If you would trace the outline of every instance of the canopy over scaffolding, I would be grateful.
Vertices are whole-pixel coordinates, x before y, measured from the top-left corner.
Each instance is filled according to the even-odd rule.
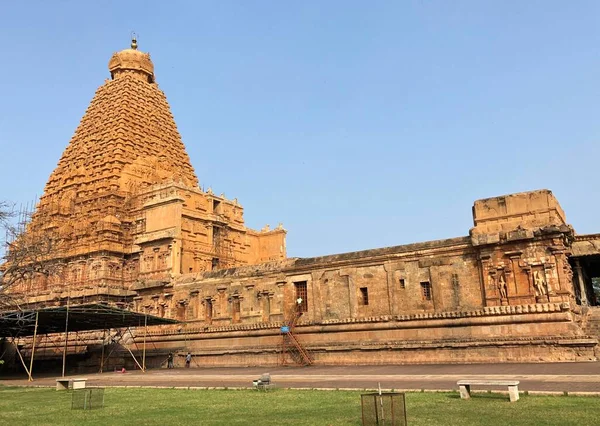
[[[125,347],[141,370],[146,371],[146,346],[147,326],[173,324],[179,323],[179,321],[117,308],[102,304],[82,304],[84,305],[65,306],[6,312],[0,313],[0,337],[9,337],[23,366],[29,377],[29,381],[33,381],[32,374],[36,340],[36,336],[57,333],[64,333],[65,337],[63,352],[63,361],[62,376],[65,376],[67,346],[69,332],[101,330],[105,333],[107,329],[120,329],[134,327],[143,327],[144,331],[143,352],[141,365],[129,347]],[[30,361],[28,368],[16,340],[17,338],[33,336]],[[105,336],[103,337],[100,373],[104,368],[104,356]]]
[[[100,304],[87,304],[82,305],[53,307],[0,313],[0,337],[23,337],[36,335],[36,315],[38,315],[37,326],[37,334],[63,333],[67,331],[82,331],[101,330],[115,328],[138,327],[171,324],[175,324],[179,321],[131,311]],[[65,324],[69,325],[65,331]]]

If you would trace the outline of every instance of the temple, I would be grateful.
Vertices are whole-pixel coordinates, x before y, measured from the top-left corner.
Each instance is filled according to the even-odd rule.
[[[52,175],[20,241],[51,240],[52,252],[43,259],[54,267],[20,281],[12,291],[30,308],[82,303],[104,303],[139,312],[182,321],[177,326],[160,326],[150,332],[153,347],[147,355],[158,367],[167,352],[192,353],[200,366],[269,365],[290,362],[305,364],[345,364],[576,361],[597,359],[600,319],[600,236],[576,234],[551,190],[540,190],[476,200],[472,209],[473,227],[462,237],[311,258],[287,258],[283,226],[257,231],[245,227],[241,203],[201,189],[163,92],[158,87],[150,55],[139,51],[134,39],[131,48],[115,53],[109,61],[110,78],[98,89]],[[83,364],[92,365],[99,349],[90,345],[75,351]],[[133,348],[143,337],[133,332],[128,344]]]
[[[98,89],[68,146],[50,177],[27,230],[28,239],[52,238],[54,249],[51,255],[62,267],[44,279],[22,284],[21,290],[30,294],[33,286],[36,294],[35,302],[42,304],[65,297],[61,294],[68,290],[68,298],[84,297],[90,292],[109,301],[126,303],[135,293],[131,288],[137,283],[169,282],[174,276],[271,261],[285,258],[285,232],[282,227],[272,230],[254,231],[244,226],[243,207],[237,202],[201,189],[164,95],[155,82],[154,67],[149,55],[138,50],[135,41],[130,48],[114,54],[109,63],[110,79]]]

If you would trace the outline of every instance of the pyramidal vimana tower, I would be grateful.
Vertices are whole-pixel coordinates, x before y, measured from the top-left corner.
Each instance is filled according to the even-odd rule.
[[[23,237],[25,241],[50,241],[52,249],[43,260],[54,266],[51,272],[23,280],[15,289],[29,308],[81,303],[106,303],[149,314],[181,320],[177,326],[167,326],[150,332],[149,365],[159,365],[169,351],[194,354],[198,365],[263,365],[291,361],[302,363],[351,364],[597,360],[600,313],[600,234],[578,235],[568,223],[561,207],[550,190],[539,190],[477,200],[472,207],[473,227],[462,237],[311,258],[287,258],[284,228],[252,230],[245,226],[241,204],[201,189],[163,92],[157,86],[151,56],[138,50],[135,39],[130,48],[114,54],[109,62],[110,78],[99,88],[49,180]],[[143,336],[132,333],[130,344],[140,343]]]
[[[130,48],[116,53],[109,60],[110,78],[97,90],[70,142],[48,181],[27,229],[29,239],[51,239],[53,246],[51,256],[58,266],[50,274],[22,283],[18,290],[36,296],[27,298],[29,302],[39,304],[53,303],[62,304],[64,299],[90,301],[94,298],[131,306],[134,284],[168,282],[174,277],[186,273],[198,273],[285,258],[285,231],[281,228],[257,232],[244,226],[243,207],[237,202],[201,189],[164,94],[157,85],[150,55],[137,49],[137,43],[134,39]]]

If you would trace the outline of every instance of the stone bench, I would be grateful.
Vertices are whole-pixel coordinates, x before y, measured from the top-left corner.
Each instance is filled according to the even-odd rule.
[[[460,380],[456,383],[459,387],[461,399],[466,399],[470,398],[470,388],[472,385],[479,386],[507,386],[508,388],[509,396],[511,403],[519,400],[518,386],[520,382],[515,380],[483,380],[475,379],[473,380]]]
[[[85,389],[86,385],[87,378],[61,378],[56,380],[56,390],[80,389]]]

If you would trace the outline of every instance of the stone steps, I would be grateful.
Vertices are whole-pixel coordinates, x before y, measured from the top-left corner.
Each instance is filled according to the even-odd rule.
[[[594,336],[600,339],[600,307],[590,307],[587,313],[587,317],[585,323],[585,328],[587,335]]]

